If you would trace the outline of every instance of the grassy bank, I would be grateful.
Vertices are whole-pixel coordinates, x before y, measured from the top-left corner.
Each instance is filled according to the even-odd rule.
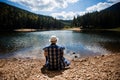
[[[83,30],[87,30],[90,31],[88,30],[93,31],[119,31],[120,33],[120,28],[116,28],[108,29],[82,29],[78,27],[68,27],[70,26],[63,28],[63,30],[69,30],[78,31]]]
[[[120,31],[120,28],[115,28],[111,29],[109,29],[107,30],[114,31]]]

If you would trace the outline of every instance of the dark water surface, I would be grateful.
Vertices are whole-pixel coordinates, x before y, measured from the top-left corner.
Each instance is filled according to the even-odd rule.
[[[20,58],[30,57],[31,58],[40,58],[41,56],[42,51],[43,47],[44,47],[50,44],[49,41],[50,36],[52,35],[56,35],[59,39],[57,44],[65,47],[66,48],[65,51],[66,54],[70,55],[74,52],[81,57],[91,56],[104,54],[107,53],[119,53],[120,51],[120,32],[104,31],[83,31],[79,32],[63,30],[58,30],[54,31],[49,31],[31,32],[20,32],[4,33],[0,33],[0,58],[21,57]]]

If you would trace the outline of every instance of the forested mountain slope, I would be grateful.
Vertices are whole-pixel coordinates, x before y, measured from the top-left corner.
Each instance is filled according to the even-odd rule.
[[[45,16],[32,13],[28,11],[18,8],[2,2],[0,2],[0,31],[11,31],[15,29],[27,28],[38,29],[60,29],[64,27],[64,24],[58,20],[55,19],[49,16]]]

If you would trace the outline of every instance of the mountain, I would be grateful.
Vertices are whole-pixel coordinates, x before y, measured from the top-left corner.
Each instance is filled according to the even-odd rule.
[[[104,11],[120,11],[120,2],[117,3],[103,10]]]
[[[13,31],[15,29],[27,28],[38,29],[60,29],[64,27],[64,24],[60,21],[53,18],[53,17],[41,15],[35,14],[25,10],[21,9],[5,3],[1,2],[0,3],[0,31]]]
[[[116,28],[120,27],[120,2],[117,3],[99,12],[95,11],[97,12],[87,13],[85,15],[77,17],[76,19],[73,19],[73,24],[71,25],[79,26],[80,28],[87,29],[97,29],[95,28],[100,29],[107,29]]]
[[[72,20],[58,20],[61,21],[65,26],[69,26],[70,28]]]

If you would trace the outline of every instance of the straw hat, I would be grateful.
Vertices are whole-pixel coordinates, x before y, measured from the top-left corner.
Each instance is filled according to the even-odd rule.
[[[59,39],[55,36],[53,34],[49,40],[49,42],[54,43],[56,43],[58,40]]]

